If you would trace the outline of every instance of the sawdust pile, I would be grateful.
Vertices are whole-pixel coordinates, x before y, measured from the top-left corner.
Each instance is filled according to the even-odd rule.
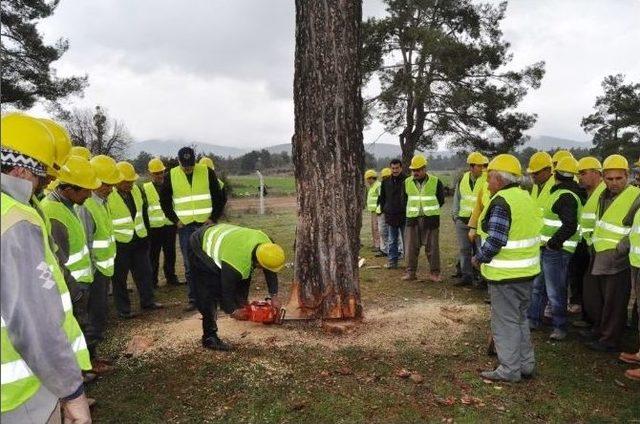
[[[366,315],[362,322],[349,327],[345,334],[338,335],[330,334],[322,329],[319,322],[287,322],[280,326],[237,321],[223,314],[218,317],[219,334],[222,339],[230,342],[237,346],[248,345],[283,347],[297,345],[335,349],[352,346],[385,350],[392,350],[397,344],[416,345],[424,345],[434,352],[446,350],[451,343],[461,338],[472,322],[482,319],[485,310],[477,305],[464,305],[452,302],[430,300],[413,303],[391,310],[376,308],[366,310]],[[136,335],[141,335],[152,339],[153,343],[148,347],[147,354],[159,350],[169,350],[185,353],[200,345],[202,322],[198,313],[176,322],[166,322],[153,327],[140,327],[135,330]]]

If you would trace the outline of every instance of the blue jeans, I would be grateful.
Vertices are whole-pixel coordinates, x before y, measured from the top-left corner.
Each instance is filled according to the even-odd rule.
[[[183,259],[185,271],[185,275],[188,291],[188,299],[189,303],[195,303],[195,299],[193,285],[193,279],[191,275],[191,269],[189,261],[190,239],[191,235],[198,229],[200,228],[201,224],[196,223],[192,223],[177,230],[178,234],[180,247]]]
[[[542,272],[534,279],[533,283],[531,301],[528,314],[529,321],[533,327],[537,327],[541,325],[542,319],[547,302],[549,302],[551,307],[553,327],[557,329],[565,330],[567,321],[567,273],[569,264],[572,254],[563,250],[556,251],[545,248],[541,250],[541,264]]]
[[[399,243],[403,242],[404,234],[404,225],[398,227],[389,225],[388,228],[388,239],[387,243],[388,249],[388,258],[390,263],[397,263],[400,255],[399,252]]]

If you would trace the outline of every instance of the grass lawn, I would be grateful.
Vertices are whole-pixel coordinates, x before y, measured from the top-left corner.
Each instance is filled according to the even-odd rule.
[[[97,423],[213,422],[236,423],[332,423],[513,422],[640,422],[640,385],[622,377],[626,367],[616,362],[615,356],[587,351],[574,333],[563,343],[549,343],[547,331],[533,334],[539,373],[535,379],[516,384],[485,384],[478,376],[479,370],[492,368],[495,359],[485,355],[489,308],[483,303],[484,293],[478,290],[455,288],[451,278],[440,284],[421,282],[401,283],[402,270],[363,269],[360,275],[366,319],[349,334],[327,335],[314,323],[267,327],[249,323],[234,323],[224,316],[219,320],[221,334],[237,347],[230,353],[210,352],[199,347],[198,316],[182,312],[186,288],[160,288],[156,296],[169,307],[126,322],[113,319],[102,352],[116,358],[117,371],[91,385],[88,393],[99,401],[92,413]],[[295,224],[295,211],[284,210],[264,216],[229,214],[231,222],[263,229],[283,245],[291,259]],[[450,276],[455,262],[455,233],[446,208],[440,235],[444,275]],[[122,354],[130,338],[139,334],[152,335],[157,347],[142,356],[129,358]],[[370,252],[369,216],[364,217],[362,256],[367,257],[367,266],[384,264]],[[281,289],[286,296],[293,271],[289,266],[281,275]],[[422,383],[397,375],[402,368],[423,377]],[[256,298],[264,295],[264,283],[260,277],[252,287]],[[627,331],[627,348],[637,348],[637,333]],[[179,329],[190,318],[193,334]],[[425,274],[426,260],[421,256],[419,275]]]
[[[258,176],[252,175],[237,175],[228,176],[227,179],[232,188],[232,197],[254,197],[258,195],[259,181]],[[296,191],[295,181],[294,176],[265,176],[264,178],[269,196],[282,196],[295,195]],[[434,174],[438,176],[446,186],[452,187],[458,172],[456,171],[435,171]]]

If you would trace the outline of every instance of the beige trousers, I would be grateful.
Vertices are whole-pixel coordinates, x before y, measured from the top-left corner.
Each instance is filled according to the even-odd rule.
[[[426,228],[424,219],[418,218],[413,226],[405,226],[405,255],[407,262],[407,267],[406,269],[408,273],[415,273],[417,270],[419,253],[422,247],[424,246],[431,273],[439,274],[440,270],[439,237],[439,228]]]

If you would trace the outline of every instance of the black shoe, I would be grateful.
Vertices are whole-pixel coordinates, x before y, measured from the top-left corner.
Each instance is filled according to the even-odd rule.
[[[166,280],[167,285],[176,286],[183,284],[178,280],[177,276]]]
[[[204,348],[221,351],[229,351],[233,348],[230,345],[222,341],[217,335],[215,335],[202,339],[202,345]]]
[[[450,275],[451,278],[461,278],[463,276],[462,273],[458,272],[455,273]]]
[[[375,254],[375,257],[385,257],[388,255],[383,252],[379,251],[379,252]]]
[[[194,303],[193,302],[189,302],[185,308],[182,310],[185,312],[192,312],[196,310],[196,307]]]
[[[164,305],[160,303],[156,302],[154,302],[150,304],[141,308],[144,310],[155,310],[164,308]]]
[[[595,351],[609,353],[614,353],[619,351],[616,347],[604,344],[601,342],[596,340],[596,341],[591,342],[586,344],[587,348],[588,348]]]
[[[135,314],[131,312],[127,312],[125,313],[118,313],[118,316],[119,318],[127,320],[136,317],[136,314]]]
[[[468,279],[463,278],[462,280],[458,282],[453,284],[454,287],[461,287],[468,286],[472,285],[472,282],[467,278]]]

